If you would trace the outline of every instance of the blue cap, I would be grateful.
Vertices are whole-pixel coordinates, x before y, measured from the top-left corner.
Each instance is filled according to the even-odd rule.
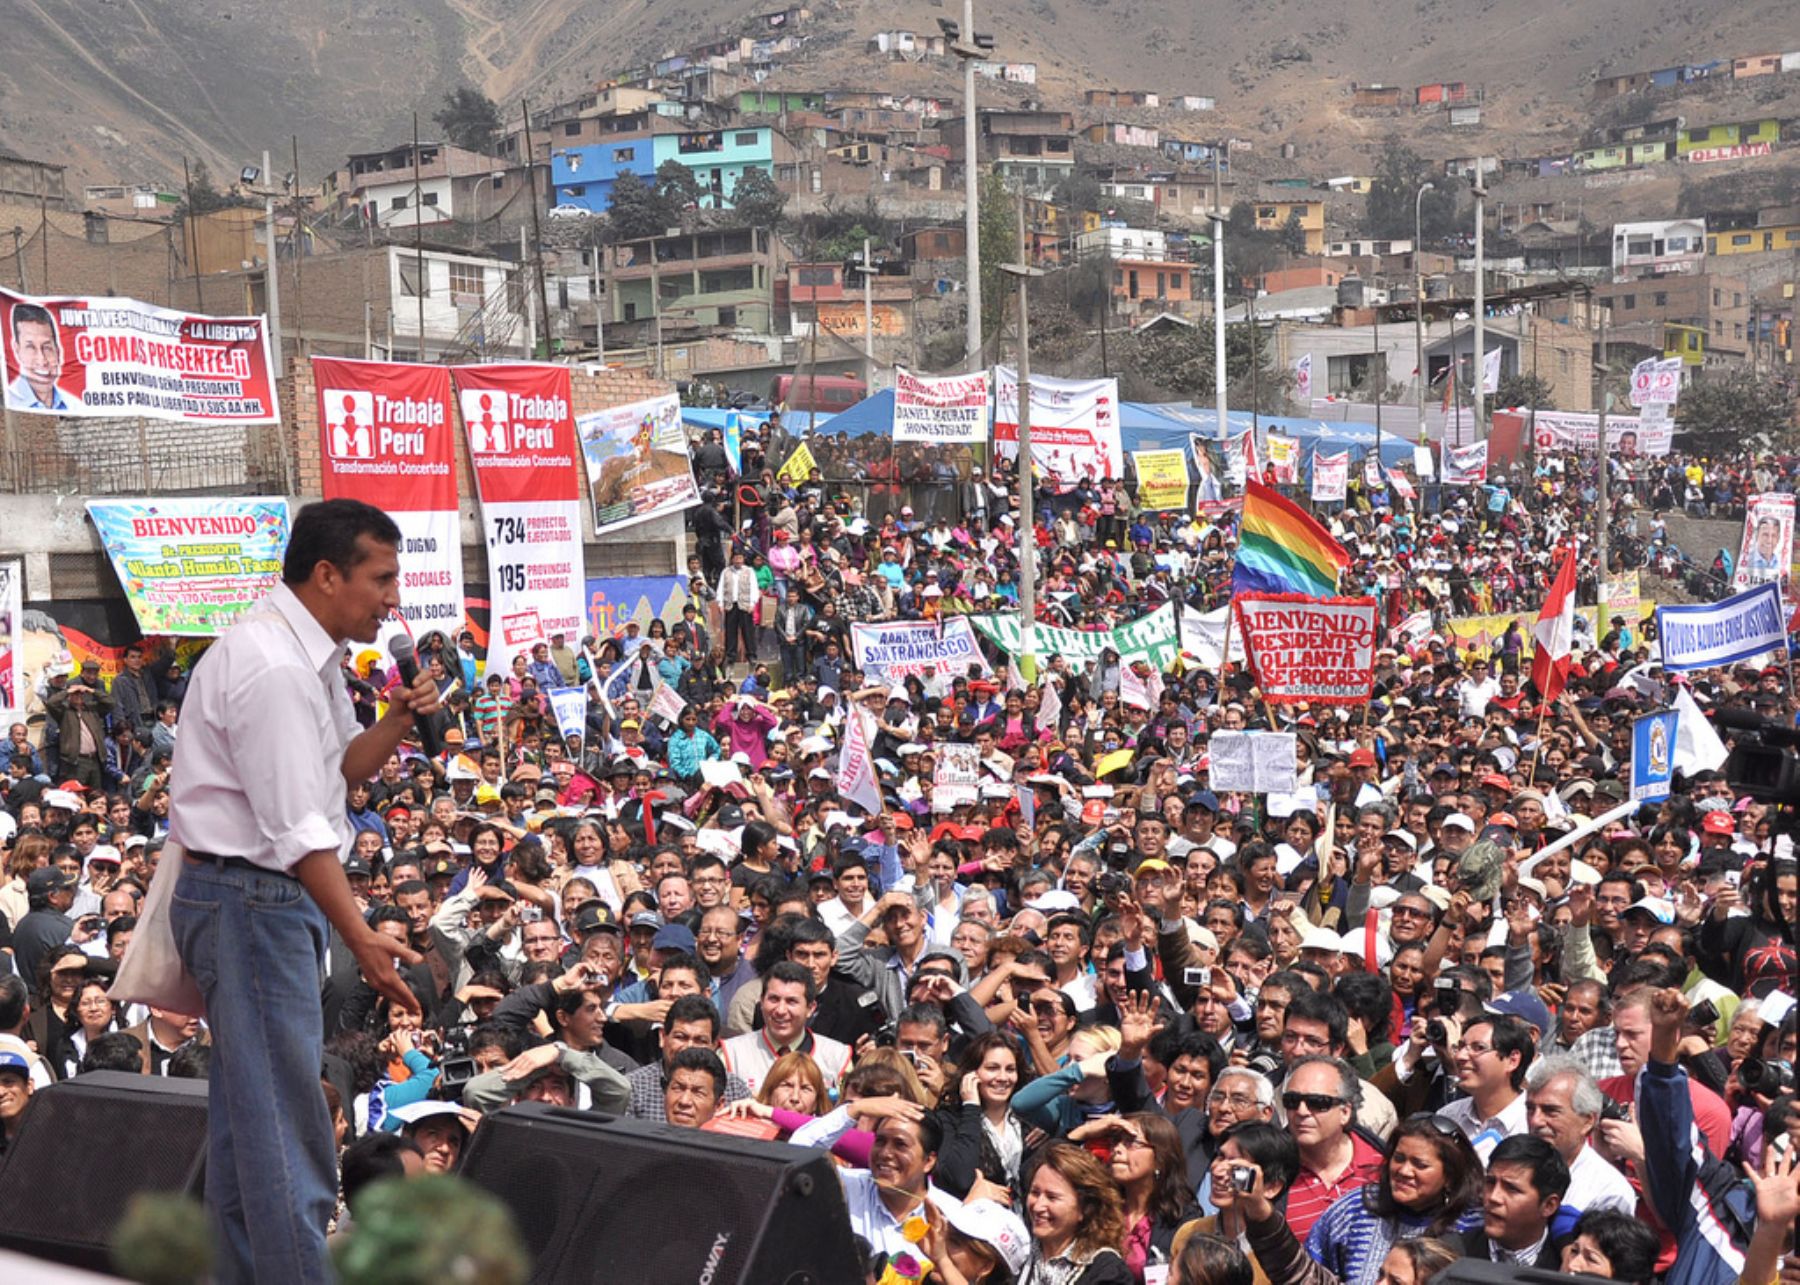
[[[1482,1005],[1488,1013],[1515,1017],[1535,1028],[1541,1036],[1550,1030],[1551,1020],[1547,1007],[1537,996],[1527,991],[1501,992]]]
[[[0,1072],[13,1071],[29,1078],[31,1071],[31,1065],[28,1059],[20,1053],[11,1049],[0,1049]]]
[[[669,923],[658,929],[652,942],[652,949],[661,950],[673,950],[692,954],[696,951],[697,943],[692,931],[681,923]]]
[[[1218,797],[1211,790],[1200,790],[1188,797],[1188,806],[1198,806],[1216,814],[1220,811]]]

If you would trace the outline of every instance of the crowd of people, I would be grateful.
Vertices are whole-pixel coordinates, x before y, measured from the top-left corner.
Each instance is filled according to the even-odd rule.
[[[1798,1215],[1793,812],[1709,769],[1680,775],[1668,799],[1627,809],[1632,718],[1675,697],[1795,723],[1783,665],[1664,675],[1650,622],[1603,619],[1577,646],[1566,691],[1547,703],[1530,683],[1530,616],[1571,550],[1590,604],[1598,587],[1595,477],[1574,456],[1541,458],[1472,489],[1354,485],[1330,524],[1352,557],[1344,590],[1380,594],[1386,629],[1367,706],[1270,705],[1246,671],[1177,658],[1146,705],[1123,680],[1119,658],[1011,657],[990,644],[967,671],[860,672],[851,624],[1017,607],[1017,472],[966,464],[923,519],[904,504],[872,517],[815,475],[779,479],[750,434],[736,472],[705,450],[687,609],[614,638],[550,638],[495,673],[471,633],[419,639],[424,667],[448,690],[442,757],[407,746],[347,793],[344,874],[369,924],[422,957],[402,970],[420,1013],[382,996],[334,937],[323,979],[324,1093],[338,1132],[344,1234],[369,1184],[416,1171],[450,1172],[487,1113],[527,1099],[829,1150],[871,1278],[1044,1285],[1421,1285],[1462,1257],[1673,1285],[1774,1281]],[[209,1033],[195,1017],[115,1003],[107,992],[163,848],[186,676],[167,651],[132,647],[109,686],[94,668],[48,676],[39,724],[14,726],[0,755],[0,1154],[30,1122],[32,1092],[93,1068],[205,1077]],[[1174,600],[1204,610],[1230,598],[1234,516],[1137,512],[1128,488],[1107,479],[1036,491],[1039,602],[1047,623],[1105,630]],[[1209,780],[1211,733],[1251,727],[1297,734],[1297,790],[1269,796],[1217,791]],[[1666,483],[1612,494],[1610,574],[1645,564]],[[398,680],[374,653],[345,656],[344,679],[366,724]],[[881,806],[853,803],[842,750],[855,718],[868,739]],[[1449,620],[1486,611],[1528,614],[1487,648],[1460,647]],[[582,734],[562,734],[544,693],[588,683],[592,697]],[[978,782],[942,780],[945,746],[976,746]],[[1790,466],[1696,464],[1706,477],[1791,479]]]

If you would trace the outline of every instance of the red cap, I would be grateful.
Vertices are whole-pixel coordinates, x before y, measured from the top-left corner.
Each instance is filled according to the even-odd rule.
[[[60,784],[57,789],[78,794],[86,794],[87,788],[73,778]]]
[[[908,812],[896,810],[892,815],[892,822],[896,829],[905,830],[910,830],[914,828],[914,822],[912,817]]]
[[[1505,776],[1496,772],[1491,772],[1481,777],[1477,783],[1482,786],[1496,788],[1510,793],[1514,788],[1511,781]]]
[[[1351,753],[1348,761],[1350,767],[1376,767],[1376,757],[1372,749],[1365,747],[1359,747]]]
[[[1735,824],[1730,814],[1722,811],[1712,811],[1707,814],[1702,824],[1702,829],[1704,833],[1730,836],[1735,834]]]
[[[1509,813],[1503,811],[1494,813],[1488,818],[1488,825],[1504,826],[1517,829],[1518,824],[1515,818]]]

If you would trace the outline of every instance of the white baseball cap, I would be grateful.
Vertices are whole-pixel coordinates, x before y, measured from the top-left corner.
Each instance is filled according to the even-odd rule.
[[[1467,831],[1471,834],[1477,832],[1473,820],[1465,814],[1458,812],[1446,816],[1441,824],[1441,828],[1456,827]]]
[[[1032,1242],[1024,1222],[1009,1209],[992,1200],[983,1198],[958,1203],[946,1193],[932,1187],[928,1195],[945,1216],[947,1222],[960,1233],[991,1248],[1002,1259],[1012,1277],[1019,1275],[1029,1262]]]

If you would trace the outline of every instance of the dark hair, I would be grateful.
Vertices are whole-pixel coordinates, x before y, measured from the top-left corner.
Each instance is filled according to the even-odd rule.
[[[1234,1140],[1239,1148],[1262,1172],[1265,1182],[1274,1182],[1284,1191],[1298,1175],[1300,1167],[1298,1144],[1288,1129],[1268,1121],[1243,1121],[1227,1129],[1221,1140]]]
[[[1391,1219],[1420,1211],[1405,1210],[1391,1195],[1390,1160],[1400,1144],[1407,1139],[1422,1139],[1431,1145],[1445,1171],[1445,1186],[1423,1235],[1438,1236],[1452,1229],[1465,1212],[1480,1206],[1483,1194],[1483,1165],[1459,1126],[1426,1113],[1404,1119],[1390,1137],[1378,1180],[1362,1189],[1364,1208],[1378,1218]]]
[[[361,537],[368,536],[374,543],[398,547],[402,539],[399,527],[387,513],[367,503],[346,498],[313,502],[302,507],[292,522],[283,567],[283,582],[292,588],[309,580],[317,564],[323,561],[348,572],[363,560],[366,552],[358,546]]]
[[[11,327],[15,345],[19,339],[19,327],[23,324],[38,324],[48,327],[54,336],[58,336],[58,343],[60,349],[60,339],[54,319],[48,309],[38,304],[21,302],[14,305],[11,314]]]
[[[1572,1236],[1589,1236],[1612,1267],[1612,1279],[1621,1282],[1643,1283],[1651,1279],[1659,1251],[1657,1235],[1652,1229],[1634,1217],[1615,1209],[1592,1209],[1583,1213],[1575,1223]]]
[[[209,1043],[195,1039],[185,1043],[174,1051],[168,1061],[166,1069],[169,1078],[205,1080],[209,1078],[212,1047]]]
[[[1340,975],[1333,988],[1333,994],[1345,1007],[1348,1013],[1358,1018],[1370,1034],[1372,1043],[1377,1042],[1381,1033],[1387,1030],[1392,1010],[1392,989],[1386,978],[1382,974],[1363,972],[1353,972]]]
[[[670,1079],[678,1070],[698,1070],[706,1073],[713,1081],[716,1098],[723,1098],[726,1082],[726,1070],[718,1054],[711,1049],[696,1046],[683,1049],[675,1057],[668,1067]]]
[[[1284,1018],[1284,1024],[1296,1017],[1323,1024],[1327,1029],[1329,1042],[1333,1049],[1341,1049],[1347,1038],[1348,1011],[1343,1003],[1332,995],[1308,990],[1292,994]]]
[[[742,857],[748,859],[754,856],[761,847],[778,838],[778,832],[764,821],[747,821],[741,834],[740,849]]]
[[[10,1032],[16,1029],[24,1020],[29,999],[29,990],[24,980],[15,974],[8,973],[0,976],[0,1031]]]
[[[1169,1049],[1169,1057],[1164,1065],[1172,1065],[1175,1060],[1185,1056],[1203,1058],[1209,1067],[1209,1080],[1215,1080],[1226,1065],[1227,1055],[1216,1038],[1206,1032],[1192,1031],[1180,1037]]]
[[[963,1050],[952,1075],[946,1076],[939,1104],[940,1108],[947,1111],[959,1111],[961,1102],[961,1084],[964,1076],[978,1071],[988,1054],[996,1049],[1003,1049],[1013,1057],[1018,1077],[1014,1089],[1015,1093],[1034,1077],[1033,1065],[1030,1059],[1021,1053],[1019,1045],[1011,1035],[1001,1030],[990,1030],[974,1038]]]
[[[414,1140],[394,1132],[376,1132],[362,1136],[345,1149],[341,1162],[341,1186],[346,1207],[353,1209],[357,1197],[364,1188],[379,1180],[405,1176],[404,1153],[409,1152],[422,1158],[422,1151]]]
[[[77,1070],[82,1074],[97,1070],[112,1070],[133,1073],[142,1072],[144,1047],[137,1037],[122,1031],[110,1031],[96,1038],[89,1043]]]
[[[1195,1191],[1188,1183],[1185,1150],[1179,1131],[1166,1115],[1155,1111],[1143,1111],[1127,1115],[1124,1119],[1138,1126],[1154,1155],[1153,1182],[1148,1208],[1151,1217],[1174,1226],[1194,1215],[1196,1202]]]
[[[659,982],[662,975],[670,971],[688,971],[694,976],[702,992],[706,991],[711,981],[710,973],[703,961],[691,952],[675,951],[666,954],[656,972]]]
[[[471,1029],[468,1041],[468,1051],[471,1056],[483,1049],[491,1047],[499,1049],[510,1060],[524,1051],[524,1039],[522,1033],[490,1022],[477,1023]]]
[[[896,1019],[896,1025],[921,1025],[931,1027],[936,1038],[941,1038],[948,1032],[948,1022],[942,1008],[932,1003],[918,1003],[909,1005],[902,1009]]]
[[[1233,1244],[1211,1234],[1194,1234],[1187,1240],[1177,1259],[1181,1280],[1199,1285],[1253,1285],[1255,1272],[1248,1258]]]
[[[1481,1018],[1469,1023],[1469,1027],[1484,1024],[1488,1025],[1492,1033],[1491,1040],[1494,1054],[1503,1061],[1514,1054],[1519,1054],[1520,1062],[1508,1078],[1514,1091],[1522,1089],[1526,1075],[1535,1056],[1535,1044],[1530,1029],[1522,1020],[1510,1015],[1486,1014]]]
[[[803,966],[790,961],[782,960],[771,967],[766,975],[764,989],[766,995],[769,984],[776,982],[802,985],[809,1005],[816,1001],[817,995],[816,985],[812,972]]]
[[[685,1023],[705,1020],[712,1031],[712,1038],[716,1042],[720,1027],[720,1018],[717,1008],[706,995],[688,995],[675,999],[664,1019],[663,1026],[665,1030],[678,1023]]]
[[[1560,1198],[1566,1195],[1570,1182],[1570,1172],[1567,1164],[1555,1148],[1545,1139],[1532,1135],[1514,1135],[1501,1140],[1486,1162],[1489,1173],[1497,1166],[1505,1163],[1530,1169],[1532,1185],[1540,1199],[1553,1195]]]
[[[788,917],[793,921],[786,926],[789,948],[802,943],[835,945],[836,938],[828,926],[819,920],[796,914]]]

